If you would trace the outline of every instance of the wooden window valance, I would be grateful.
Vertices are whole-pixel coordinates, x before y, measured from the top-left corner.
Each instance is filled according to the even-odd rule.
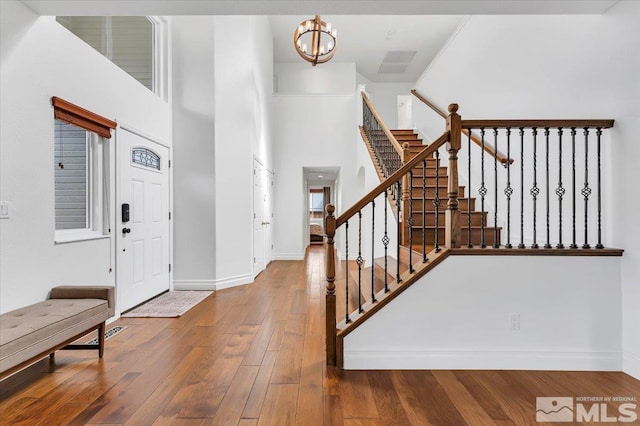
[[[116,122],[108,119],[78,106],[60,98],[53,96],[52,101],[54,109],[54,117],[62,121],[95,133],[104,138],[111,138],[111,129],[118,127]]]

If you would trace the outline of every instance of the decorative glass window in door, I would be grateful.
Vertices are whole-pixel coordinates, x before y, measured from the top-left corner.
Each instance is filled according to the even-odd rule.
[[[159,171],[161,167],[160,164],[160,158],[157,154],[150,150],[146,148],[142,147],[133,147],[132,150],[132,163],[145,167],[157,170]]]

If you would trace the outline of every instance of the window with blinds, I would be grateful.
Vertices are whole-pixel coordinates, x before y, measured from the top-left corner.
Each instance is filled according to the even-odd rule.
[[[75,16],[57,16],[56,20],[62,25],[91,46],[149,89],[155,92],[154,81],[154,25],[147,17],[131,16],[115,16],[97,17]]]
[[[90,227],[88,214],[89,208],[89,133],[84,129],[68,124],[56,119],[55,124],[54,166],[55,174],[55,230],[80,229],[85,229]]]

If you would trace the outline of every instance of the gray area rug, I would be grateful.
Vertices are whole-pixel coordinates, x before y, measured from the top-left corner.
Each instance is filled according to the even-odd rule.
[[[182,315],[213,293],[213,291],[170,291],[159,296],[121,315],[123,317],[178,317]]]

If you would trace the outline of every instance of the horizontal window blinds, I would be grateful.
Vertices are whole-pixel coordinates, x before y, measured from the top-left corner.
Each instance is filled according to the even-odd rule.
[[[76,229],[84,229],[89,227],[87,212],[88,207],[88,136],[85,130],[55,119],[54,173],[55,177],[55,220],[56,230]]]
[[[153,23],[147,18],[143,16],[110,16],[98,17],[76,16],[57,16],[57,21],[68,29],[149,89],[153,91],[153,50],[154,30]]]

